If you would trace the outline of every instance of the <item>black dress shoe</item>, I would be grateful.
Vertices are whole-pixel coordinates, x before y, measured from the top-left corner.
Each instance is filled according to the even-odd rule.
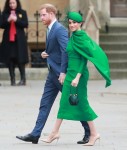
[[[23,141],[28,142],[32,142],[33,144],[37,144],[39,139],[39,136],[36,137],[31,135],[32,134],[28,134],[24,136],[17,136],[15,137]]]
[[[77,144],[84,144],[89,142],[89,136],[84,136],[84,138],[80,141],[77,142]]]

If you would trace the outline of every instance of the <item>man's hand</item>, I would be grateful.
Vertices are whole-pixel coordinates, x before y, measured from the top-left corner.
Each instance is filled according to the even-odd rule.
[[[41,56],[43,59],[48,57],[49,56],[45,51],[41,53]]]
[[[61,84],[63,84],[66,74],[64,73],[60,73],[60,75],[58,79]]]

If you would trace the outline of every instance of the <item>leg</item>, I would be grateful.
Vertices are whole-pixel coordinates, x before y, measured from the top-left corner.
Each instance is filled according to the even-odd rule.
[[[52,133],[58,133],[63,120],[64,119],[57,119],[55,123],[54,128],[53,127]]]
[[[84,129],[84,134],[83,139],[77,142],[77,144],[84,144],[89,142],[90,130],[88,123],[85,121],[81,121],[81,123]]]
[[[81,121],[81,123],[83,127],[85,132],[84,131],[84,136],[89,137],[90,135],[90,129],[88,123],[85,121]]]
[[[10,63],[8,63],[9,74],[10,74],[11,85],[13,86],[17,85],[15,83],[15,64],[13,58],[12,60],[11,58]]]
[[[25,68],[25,64],[18,64],[19,71],[20,73],[20,77],[21,79],[19,83],[17,84],[20,85],[26,85],[26,81]]]
[[[16,136],[16,138],[17,138],[24,141],[31,142],[37,144],[43,128],[45,124],[51,109],[51,108],[58,93],[58,92],[62,90],[62,85],[59,83],[58,78],[54,73],[53,75],[50,71],[46,81],[44,89],[44,92],[41,99],[39,112],[38,115],[37,119],[36,124],[33,130],[30,134],[28,134],[25,136]]]
[[[90,130],[90,136],[96,136],[97,134],[97,132],[93,121],[88,121],[88,123]]]
[[[58,76],[57,78],[54,74],[51,73],[51,75],[50,73],[47,79],[46,82],[44,89],[44,92],[42,97],[41,99],[39,112],[35,127],[34,128],[32,132],[30,133],[34,136],[40,136],[43,128],[45,124],[49,114],[52,106],[58,93],[62,88],[60,87],[62,87],[58,80]],[[58,88],[57,84],[58,82],[59,86]]]
[[[62,123],[63,119],[57,119],[55,123],[54,127],[51,133],[48,137],[47,139],[42,139],[43,142],[50,143],[55,140],[57,139],[58,140],[60,136],[59,134],[59,130]]]
[[[98,138],[99,140],[100,138],[100,136],[97,132],[93,121],[88,121],[88,123],[90,130],[90,137],[89,142],[84,145],[85,146],[93,146]]]

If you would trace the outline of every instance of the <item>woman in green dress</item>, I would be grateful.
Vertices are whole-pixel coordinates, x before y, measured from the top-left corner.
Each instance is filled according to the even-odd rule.
[[[105,78],[106,82],[106,87],[110,85],[111,84],[109,66],[107,57],[101,48],[88,36],[84,30],[81,30],[81,26],[83,21],[82,17],[79,13],[75,12],[69,12],[67,16],[69,25],[69,28],[72,33],[68,45],[66,49],[68,54],[68,65],[67,72],[62,91],[62,97],[61,95],[60,105],[58,113],[56,122],[51,134],[49,135],[47,139],[43,139],[41,140],[47,143],[50,143],[56,139],[58,140],[59,138],[59,129],[63,120],[63,119],[72,120],[83,121],[87,121],[90,129],[90,138],[88,143],[84,144],[86,146],[90,146],[94,145],[95,141],[100,138],[100,136],[96,130],[96,129],[94,125],[93,120],[97,118],[96,114],[90,106],[87,97],[87,84],[89,76],[89,74],[87,66],[87,62],[88,60],[92,62],[95,66],[101,75]],[[77,93],[79,101],[77,105],[71,105],[69,102],[69,97],[71,92],[74,92],[75,88]]]

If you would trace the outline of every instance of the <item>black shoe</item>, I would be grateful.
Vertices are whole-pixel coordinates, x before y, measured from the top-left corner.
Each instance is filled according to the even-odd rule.
[[[26,81],[25,80],[21,80],[17,85],[18,86],[25,86],[26,85]]]
[[[84,138],[80,141],[77,142],[77,144],[84,144],[89,142],[89,136],[84,136]]]
[[[11,86],[16,86],[15,79],[13,79],[15,78],[11,79]]]
[[[16,138],[26,142],[32,142],[33,144],[37,144],[39,139],[39,136],[36,137],[31,135],[32,134],[28,134],[24,136],[16,136]]]

